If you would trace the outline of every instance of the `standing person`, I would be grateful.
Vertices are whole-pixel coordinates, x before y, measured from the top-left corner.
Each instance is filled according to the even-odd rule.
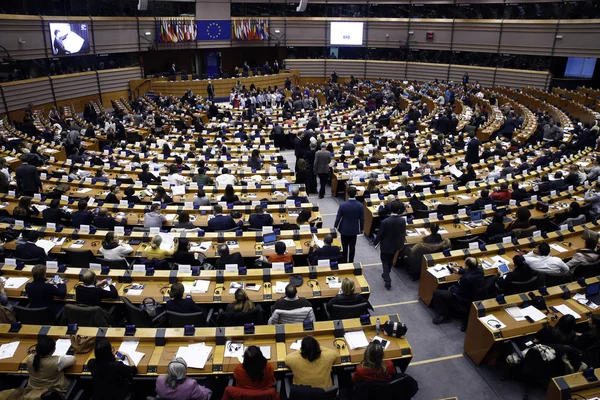
[[[211,81],[209,79],[207,86],[207,92],[209,101],[213,101],[214,100],[215,90],[214,92],[214,87]]]
[[[395,253],[403,249],[405,240],[406,230],[406,221],[399,214],[401,207],[401,202],[392,202],[391,209],[392,214],[381,223],[379,232],[374,241],[375,246],[381,244],[381,258],[383,270],[382,277],[385,283],[385,288],[391,291],[391,283],[390,272],[392,267]]]
[[[31,197],[36,193],[39,193],[42,189],[42,185],[39,174],[35,166],[28,164],[28,156],[24,154],[20,156],[20,158],[22,165],[16,168],[15,172],[18,191],[23,195]]]
[[[340,233],[341,237],[343,256],[343,262],[348,262],[352,263],[354,260],[357,235],[363,233],[364,223],[364,206],[355,199],[357,191],[356,187],[352,186],[348,190],[348,200],[341,203],[339,207],[334,225]]]
[[[479,149],[480,143],[476,136],[475,132],[469,133],[470,139],[467,144],[467,148],[465,158],[465,162],[470,164],[474,164],[479,163],[480,158],[479,155]]]
[[[320,182],[319,197],[320,199],[324,198],[326,186],[329,174],[329,165],[331,161],[331,157],[330,153],[326,149],[326,143],[321,143],[320,150],[316,152],[315,156],[314,165],[314,172],[319,178]]]

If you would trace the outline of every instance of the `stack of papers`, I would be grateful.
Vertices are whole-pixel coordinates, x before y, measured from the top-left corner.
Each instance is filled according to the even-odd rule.
[[[528,307],[521,309],[521,314],[522,312],[523,317],[529,317],[535,322],[541,321],[542,320],[546,318],[546,315],[539,310],[533,306],[528,306]]]
[[[515,306],[513,307],[511,307],[505,308],[505,311],[510,315],[517,321],[523,321],[526,319],[525,318],[522,313],[520,308]]]
[[[337,289],[341,288],[341,281],[339,277],[327,277],[327,283],[330,289]]]
[[[350,349],[353,350],[359,348],[366,348],[369,344],[364,331],[360,330],[362,331],[347,332],[343,335]]]
[[[207,346],[203,343],[199,343],[183,347],[179,347],[175,357],[180,357],[184,359],[189,369],[190,368],[203,369],[210,356],[212,350],[212,346]]]
[[[20,343],[21,342],[18,341],[14,342],[8,343],[1,345],[0,346],[0,359],[5,359],[12,358],[14,355]]]
[[[581,318],[581,315],[577,313],[565,304],[561,304],[563,305],[558,305],[553,307],[559,312],[564,315],[572,315],[574,318],[579,319]]]
[[[448,269],[446,265],[437,264],[432,267],[431,267],[426,270],[434,276],[434,277],[438,279],[451,275],[451,273]]]
[[[124,341],[120,346],[118,351],[125,353],[129,356],[136,366],[138,366],[145,354],[137,351],[136,350],[139,344],[139,341]],[[123,364],[130,365],[126,359]]]
[[[71,342],[70,339],[57,339],[55,346],[55,352],[52,354],[55,356],[67,355],[67,352],[71,346]]]
[[[550,244],[549,246],[553,249],[561,253],[563,252],[567,252],[568,250],[565,248],[557,244]]]
[[[128,289],[127,294],[127,295],[138,296],[142,294],[143,290],[144,290],[145,284],[132,284],[130,288]]]
[[[210,281],[206,280],[196,280],[190,290],[189,293],[206,293],[208,290],[210,285]],[[187,287],[186,290],[187,292]]]
[[[229,294],[236,294],[234,293],[238,290],[236,289],[243,289],[244,287],[244,283],[242,282],[232,282],[230,285]]]

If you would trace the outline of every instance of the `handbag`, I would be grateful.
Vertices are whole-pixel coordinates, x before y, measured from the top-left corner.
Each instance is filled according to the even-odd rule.
[[[541,311],[547,310],[548,308],[545,301],[545,297],[536,295],[532,292],[529,292],[528,295],[529,296],[531,300],[531,304],[537,309]]]
[[[70,337],[71,345],[74,351],[74,353],[78,354],[89,353],[95,346],[95,337],[76,335],[71,335]]]
[[[149,317],[154,318],[160,314],[162,313],[162,306],[155,301],[152,297],[147,297],[145,298],[144,298],[140,306],[142,310],[146,312],[149,316]]]
[[[394,322],[386,321],[383,326],[382,328],[385,334],[396,338],[403,338],[407,331],[407,326],[401,322]]]

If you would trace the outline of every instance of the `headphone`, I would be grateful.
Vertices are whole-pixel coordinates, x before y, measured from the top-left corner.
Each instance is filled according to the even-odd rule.
[[[307,281],[307,285],[312,288],[316,286],[318,287],[320,286],[318,281],[314,279],[310,279]]]
[[[345,349],[346,345],[346,343],[345,339],[341,339],[337,338],[339,339],[334,339],[333,342],[334,346],[338,349]],[[337,343],[340,342],[341,342],[341,344]]]
[[[168,284],[163,286],[160,288],[160,292],[163,296],[166,292],[167,293],[170,295],[170,290],[168,290],[170,285],[171,284]]]
[[[94,247],[98,246],[99,242],[97,241],[93,241],[91,244],[92,247]]]
[[[490,319],[486,321],[487,325],[491,327],[496,329],[500,329],[502,325],[501,324],[497,319]]]
[[[311,247],[311,242],[309,241],[305,241],[304,244],[305,247]]]
[[[271,283],[269,282],[264,282],[264,287],[267,288],[271,288]]]
[[[214,290],[214,294],[216,295],[220,295],[221,294],[221,290],[224,290],[224,286],[222,285],[220,286],[216,286]]]
[[[569,247],[572,247],[572,243],[570,242],[562,242],[561,244],[565,245]]]

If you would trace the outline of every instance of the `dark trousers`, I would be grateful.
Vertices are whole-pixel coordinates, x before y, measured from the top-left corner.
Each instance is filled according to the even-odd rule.
[[[454,308],[454,298],[452,294],[449,290],[437,289],[433,293],[432,302],[432,306],[435,311],[441,316],[449,318],[451,310]]]
[[[393,259],[395,254],[393,253],[387,253],[381,252],[380,256],[382,264],[383,269],[383,273],[382,275],[383,279],[386,284],[391,284],[390,272],[393,265]]]
[[[357,241],[357,235],[341,235],[341,241],[342,245],[343,257],[344,262],[348,262],[352,263],[354,261],[356,241]]]
[[[319,196],[320,198],[324,197],[325,193],[325,191],[329,175],[329,173],[319,173],[318,175],[320,183]]]

